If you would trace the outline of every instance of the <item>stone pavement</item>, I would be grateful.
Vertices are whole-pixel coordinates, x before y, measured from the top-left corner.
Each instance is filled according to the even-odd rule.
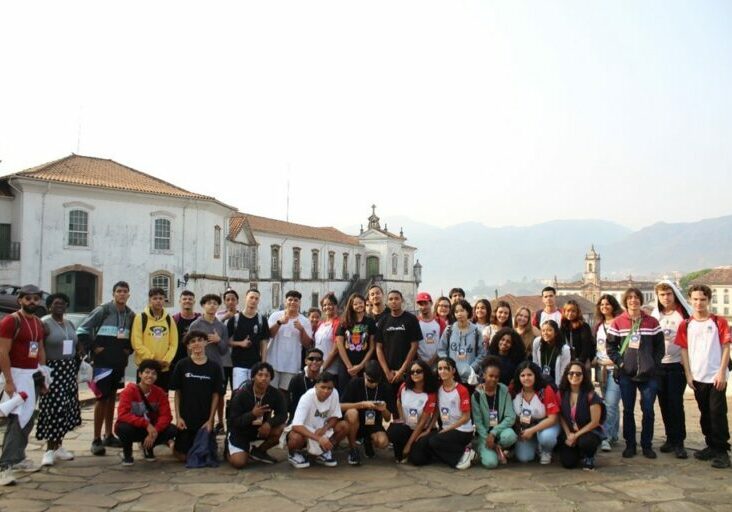
[[[549,466],[512,463],[497,470],[489,471],[477,466],[461,472],[443,466],[417,467],[394,464],[389,453],[382,451],[358,468],[346,465],[344,450],[336,452],[341,464],[336,468],[313,467],[296,471],[287,463],[284,451],[274,449],[271,453],[283,462],[270,467],[257,462],[238,472],[223,464],[220,468],[191,470],[173,461],[166,448],[157,447],[158,463],[146,463],[137,451],[134,467],[122,467],[116,449],[108,449],[107,457],[92,457],[89,452],[91,437],[91,407],[83,410],[84,426],[69,435],[65,445],[77,454],[78,458],[21,478],[15,486],[0,488],[0,511],[67,511],[80,512],[103,511],[249,511],[259,509],[285,512],[315,509],[324,512],[367,510],[382,511],[451,511],[485,509],[507,511],[668,511],[732,511],[732,470],[717,470],[690,457],[686,462],[661,453],[656,461],[649,461],[641,456],[628,460],[620,458],[621,445],[610,453],[598,455],[597,471],[565,470],[555,463]],[[703,446],[698,425],[698,412],[692,397],[687,395],[686,405],[688,434],[687,447],[697,449]],[[33,441],[27,454],[39,464],[42,453],[40,443]],[[657,411],[657,440],[664,434]]]

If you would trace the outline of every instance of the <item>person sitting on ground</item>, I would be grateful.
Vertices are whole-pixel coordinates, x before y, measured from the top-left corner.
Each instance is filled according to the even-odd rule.
[[[428,363],[422,360],[413,362],[409,372],[397,395],[397,406],[401,419],[392,421],[387,431],[387,435],[393,446],[395,457],[397,463],[404,463],[408,460],[413,447],[418,452],[424,450],[428,435],[434,427],[437,419],[435,413],[436,406],[438,382],[436,377]]]
[[[122,445],[122,466],[131,466],[134,462],[132,447],[134,442],[141,442],[145,460],[149,462],[155,461],[154,446],[170,443],[176,437],[177,429],[172,423],[172,416],[167,393],[161,388],[155,385],[158,374],[162,372],[162,367],[159,361],[151,359],[141,361],[138,370],[139,385],[130,381],[120,394],[117,412],[117,419],[114,430]]]
[[[430,432],[426,437],[426,442],[413,446],[410,455],[410,459],[414,465],[423,465],[430,464],[435,459],[457,469],[462,470],[469,468],[475,453],[470,446],[473,436],[473,424],[471,420],[471,413],[470,396],[468,390],[461,384],[456,362],[450,357],[440,357],[437,364],[437,370],[441,385],[438,390],[438,399],[440,430],[436,432]]]
[[[575,468],[581,463],[584,470],[595,470],[594,456],[604,436],[601,425],[604,421],[604,405],[601,398],[594,391],[594,387],[589,372],[584,364],[579,361],[573,361],[567,367],[562,377],[559,388],[560,394],[561,412],[560,421],[562,429],[558,440],[560,460],[565,469]]]
[[[367,457],[371,458],[375,456],[374,448],[382,449],[387,447],[389,441],[383,426],[383,421],[391,421],[395,406],[392,389],[384,380],[378,361],[371,360],[366,365],[363,377],[357,377],[351,380],[344,394],[341,405],[341,409],[349,428],[348,439],[350,448],[348,463],[352,465],[358,465],[361,461],[360,452],[356,444],[357,438],[362,438],[365,452]]]
[[[211,432],[214,425],[214,417],[223,386],[223,373],[219,365],[209,360],[206,355],[205,347],[208,342],[208,336],[206,332],[190,330],[184,339],[189,351],[190,356],[180,361],[175,367],[170,383],[170,389],[175,391],[175,407],[176,425],[178,429],[174,450],[177,460],[185,461],[188,453],[194,442],[197,432],[202,427]]]
[[[311,348],[306,350],[305,363],[305,370],[299,373],[290,381],[288,389],[288,408],[289,412],[288,425],[293,421],[296,409],[301,398],[309,389],[313,388],[321,372],[324,356],[323,352],[317,348]]]
[[[227,459],[234,468],[241,469],[247,464],[249,458],[272,465],[278,461],[266,452],[277,444],[282,433],[287,416],[287,411],[284,398],[281,393],[270,384],[275,371],[269,363],[257,362],[251,368],[251,380],[244,383],[234,394],[229,406],[227,422],[228,429],[227,444]],[[258,440],[264,440],[259,446],[252,447],[252,443]]]
[[[481,362],[484,383],[475,390],[471,399],[473,418],[475,423],[477,435],[475,443],[482,465],[488,469],[496,468],[500,462],[505,464],[507,459],[504,451],[516,444],[517,436],[513,428],[516,418],[510,394],[506,385],[500,382],[500,360],[494,356],[488,356]]]
[[[516,447],[516,459],[520,462],[530,462],[534,460],[538,452],[541,464],[550,464],[552,452],[557,443],[557,438],[560,432],[559,417],[559,399],[553,388],[544,382],[539,366],[532,362],[527,361],[520,363],[515,373],[512,387],[516,394],[513,400],[514,410],[517,416],[517,422],[519,430],[519,437]]]
[[[347,436],[348,426],[346,422],[341,420],[342,416],[338,392],[334,389],[336,377],[327,372],[320,374],[314,387],[308,390],[301,398],[296,409],[292,424],[292,429],[288,436],[289,463],[297,469],[307,468],[310,464],[305,453],[314,454],[316,463],[330,467],[337,466],[337,462],[332,453],[333,448]]]

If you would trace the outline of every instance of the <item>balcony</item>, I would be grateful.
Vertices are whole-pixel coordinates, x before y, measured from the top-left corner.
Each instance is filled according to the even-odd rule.
[[[20,242],[9,242],[5,241],[5,242],[0,243],[0,261],[16,261],[20,260]]]

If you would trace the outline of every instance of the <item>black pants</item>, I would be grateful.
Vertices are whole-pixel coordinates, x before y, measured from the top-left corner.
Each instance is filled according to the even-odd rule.
[[[393,445],[395,457],[398,461],[403,459],[403,451],[414,430],[404,423],[396,423],[392,422],[389,426],[387,433],[389,440]],[[412,454],[423,452],[427,447],[429,434],[414,442],[409,455],[410,462],[412,459]],[[420,460],[419,454],[417,460]]]
[[[127,423],[118,423],[116,431],[122,445],[124,455],[132,455],[132,444],[135,442],[142,442],[148,435],[147,429],[136,427]],[[170,440],[175,438],[177,431],[176,427],[171,424],[163,431],[159,433],[155,441],[155,445],[165,444]]]
[[[420,447],[414,446],[410,454],[410,461],[416,465],[424,465],[429,464],[435,460],[441,461],[451,467],[455,467],[463,455],[466,447],[470,444],[473,438],[473,432],[464,432],[457,430],[451,430],[444,433],[433,432],[423,438],[424,443]]]
[[[700,412],[700,419],[701,429],[707,445],[716,452],[725,452],[730,451],[728,418],[727,417],[728,411],[726,397],[726,389],[721,391],[716,390],[713,384],[703,383],[694,381],[694,393]]]
[[[560,460],[564,468],[576,468],[582,459],[594,456],[601,442],[600,437],[592,432],[588,432],[580,436],[574,446],[570,447],[565,444],[566,438],[562,435],[558,443],[559,449]]]
[[[683,367],[681,363],[662,364],[658,377],[659,382],[658,399],[666,434],[667,442],[673,446],[683,446],[686,435],[683,396],[687,384]]]

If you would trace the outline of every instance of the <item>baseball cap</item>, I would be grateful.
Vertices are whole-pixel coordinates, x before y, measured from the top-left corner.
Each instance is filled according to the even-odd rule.
[[[20,288],[18,295],[19,299],[27,295],[36,295],[40,296],[42,292],[37,286],[29,284],[30,285],[25,285]]]
[[[416,301],[417,303],[422,302],[432,302],[432,299],[430,294],[426,292],[420,292],[417,294]]]

